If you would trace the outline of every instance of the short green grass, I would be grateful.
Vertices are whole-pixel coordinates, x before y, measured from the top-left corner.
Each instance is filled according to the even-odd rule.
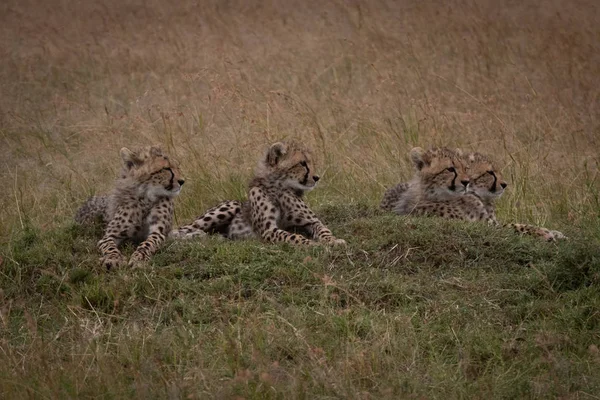
[[[82,228],[68,223],[45,233],[30,228],[9,243],[2,255],[0,349],[0,393],[3,398],[129,397],[192,398],[397,398],[401,397],[438,398],[592,397],[600,391],[600,232],[572,226],[569,241],[553,244],[519,236],[507,229],[428,218],[406,218],[383,214],[368,204],[324,206],[317,210],[337,235],[348,239],[348,248],[301,248],[250,241],[233,242],[213,237],[206,240],[168,243],[144,269],[125,268],[107,273],[100,268],[95,243],[102,228]]]

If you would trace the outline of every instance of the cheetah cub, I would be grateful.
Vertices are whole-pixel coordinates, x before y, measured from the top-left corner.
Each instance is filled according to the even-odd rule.
[[[435,194],[419,201],[409,213],[413,215],[433,215],[451,219],[461,219],[469,221],[477,221],[484,220],[491,224],[497,224],[495,213],[495,202],[503,193],[507,185],[498,172],[494,170],[490,160],[478,153],[461,156],[462,163],[465,167],[468,175],[468,184],[465,191],[456,196],[450,197]],[[406,190],[400,197],[413,195],[410,191]],[[410,187],[416,184],[411,182],[407,185]],[[394,212],[401,214],[394,206]]]
[[[80,224],[89,223],[100,217],[106,225],[104,236],[98,243],[102,264],[108,269],[122,265],[126,262],[118,247],[123,240],[130,239],[140,243],[128,261],[130,266],[149,260],[150,256],[158,250],[172,226],[173,214],[173,200],[179,193],[184,182],[176,161],[170,158],[156,145],[133,150],[122,148],[120,154],[123,163],[122,170],[113,190],[110,194],[90,198],[77,212],[75,219]]]
[[[399,214],[426,215],[432,215],[450,219],[460,219],[470,221],[486,221],[493,225],[502,225],[496,220],[495,207],[495,202],[500,198],[507,186],[500,173],[489,158],[480,153],[469,153],[462,158],[468,174],[468,181],[467,190],[458,196],[450,197],[446,195],[433,194],[429,196],[415,199],[405,199],[406,196],[418,196],[422,178],[417,174],[411,183],[401,183],[388,190],[384,196],[381,207],[387,210],[392,210]],[[525,224],[506,224],[517,232],[539,237],[549,241],[567,238],[560,232]],[[399,207],[402,202],[415,204],[407,213]]]
[[[464,194],[470,181],[469,177],[466,171],[466,166],[460,150],[451,150],[447,148],[432,148],[426,151],[419,147],[414,147],[409,154],[415,168],[415,175],[409,183],[401,183],[387,190],[381,203],[381,208],[403,215],[413,213],[418,206],[424,202],[435,200],[448,200],[456,198]]]
[[[259,163],[255,176],[249,185],[248,200],[242,203],[238,201],[226,201],[212,208],[198,218],[192,223],[171,232],[172,237],[187,238],[218,232],[231,239],[258,237],[268,242],[285,242],[296,244],[313,245],[317,241],[325,244],[336,245],[345,244],[345,241],[334,237],[329,229],[316,217],[303,200],[304,193],[314,189],[320,176],[314,174],[312,157],[309,148],[295,141],[273,143]],[[289,232],[296,229],[305,230],[310,239],[299,233]]]

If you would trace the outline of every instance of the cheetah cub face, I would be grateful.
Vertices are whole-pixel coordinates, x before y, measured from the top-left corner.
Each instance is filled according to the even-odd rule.
[[[269,149],[264,159],[259,165],[258,171],[258,176],[267,177],[272,180],[277,182],[281,182],[282,186],[303,192],[313,190],[320,178],[314,171],[314,166],[310,150],[298,142],[291,141],[285,143],[279,142],[272,145]]]
[[[158,146],[150,146],[134,152],[126,148],[121,149],[120,154],[123,161],[123,168],[121,178],[125,183],[135,182],[138,184],[137,191],[138,197],[147,198],[152,201],[162,197],[174,198],[178,195],[185,181],[182,176],[177,161],[166,156]]]
[[[499,171],[488,157],[476,152],[468,154],[466,158],[470,180],[467,191],[473,193],[485,202],[494,201],[501,197],[508,185]]]
[[[438,200],[448,199],[465,193],[466,189],[470,182],[465,163],[459,150],[454,151],[446,148],[435,148],[426,151],[419,147],[411,149],[411,158],[416,170],[416,175],[422,186],[424,193],[427,198],[434,198]]]

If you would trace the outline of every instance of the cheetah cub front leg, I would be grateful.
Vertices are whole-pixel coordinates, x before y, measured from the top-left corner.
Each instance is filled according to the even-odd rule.
[[[332,233],[316,216],[313,211],[309,209],[307,205],[299,198],[286,193],[281,197],[281,203],[286,215],[284,219],[293,226],[305,229],[312,237],[315,240],[322,243],[330,245],[347,245],[345,240],[336,238]]]
[[[144,225],[148,227],[148,236],[136,249],[130,258],[128,266],[139,266],[150,260],[151,255],[157,251],[165,240],[167,232],[171,229],[173,214],[173,203],[167,199],[164,199],[156,204],[150,211],[145,220]]]
[[[336,238],[328,228],[319,220],[314,216],[314,215],[311,217],[307,216],[305,220],[305,226],[308,231],[312,233],[313,238],[318,241],[323,243],[335,246],[348,244],[344,239]]]
[[[253,187],[249,193],[249,199],[251,210],[251,218],[254,231],[258,233],[265,241],[277,243],[284,242],[295,244],[311,245],[315,244],[300,234],[288,232],[278,227],[277,223],[281,215],[281,211],[273,203],[262,189],[258,187]]]
[[[98,247],[101,254],[101,264],[108,270],[122,266],[125,262],[125,260],[118,248],[119,244],[124,240],[132,236],[134,233],[132,225],[127,226],[123,224],[131,216],[126,209],[121,208],[116,211],[114,218],[108,223],[103,238],[98,241]]]

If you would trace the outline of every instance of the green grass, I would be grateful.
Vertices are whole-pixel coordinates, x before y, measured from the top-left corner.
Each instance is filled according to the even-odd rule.
[[[324,206],[317,210],[337,236],[347,239],[349,248],[297,248],[285,245],[269,245],[256,241],[233,242],[216,239],[167,243],[146,268],[105,272],[100,268],[95,243],[101,230],[65,224],[51,231],[28,230],[12,239],[2,253],[0,349],[0,394],[2,398],[128,397],[225,398],[395,398],[402,397],[439,398],[592,397],[600,391],[600,234],[596,228],[572,227],[565,229],[571,240],[550,245],[505,229],[429,218],[415,219],[385,215],[369,205]]]

